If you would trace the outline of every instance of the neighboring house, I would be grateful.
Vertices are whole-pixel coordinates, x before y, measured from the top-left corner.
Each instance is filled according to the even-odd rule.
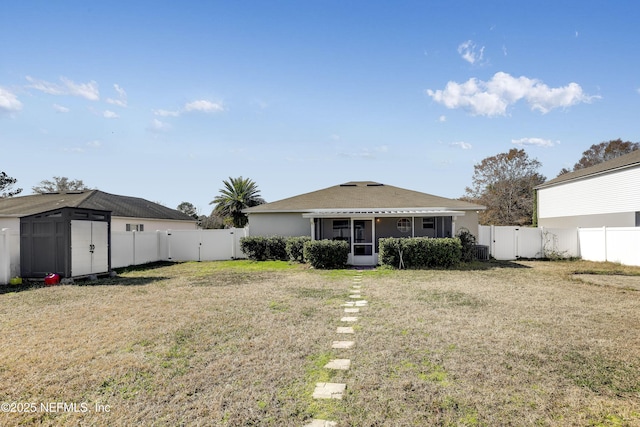
[[[115,195],[96,190],[62,193],[50,193],[0,199],[0,230],[8,228],[13,242],[9,250],[9,268],[11,277],[16,276],[42,278],[48,272],[58,273],[65,278],[79,277],[108,272],[111,267],[111,233],[128,231],[151,232],[158,230],[197,230],[197,221],[183,213],[140,198]]]
[[[349,263],[355,265],[377,265],[379,237],[452,237],[461,227],[478,236],[478,211],[486,208],[483,206],[373,182],[360,181],[347,183],[243,210],[249,217],[249,235],[310,236],[314,239],[337,239],[347,241],[350,245]]]
[[[538,225],[542,227],[563,228],[584,227],[640,227],[640,149],[619,157],[581,170],[564,174],[537,187]]]
[[[197,229],[197,221],[191,217],[179,211],[140,198],[116,195],[97,190],[89,190],[64,193],[54,193],[38,194],[0,199],[0,228],[19,228],[19,218],[61,208],[80,208],[107,211],[111,212],[111,232],[128,231],[151,231],[172,229],[176,230]]]

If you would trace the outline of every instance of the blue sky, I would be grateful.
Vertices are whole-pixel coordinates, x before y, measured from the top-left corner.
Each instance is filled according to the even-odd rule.
[[[175,208],[182,201],[191,202],[205,215],[225,178],[243,176],[255,180],[267,202],[354,180],[370,180],[457,199],[471,183],[474,165],[487,157],[520,147],[543,164],[541,172],[550,180],[564,167],[571,167],[592,144],[619,138],[637,142],[640,123],[640,3],[633,1],[319,1],[163,1],[110,2],[8,0],[0,3],[0,170],[17,179],[25,195],[42,180],[62,175],[111,193],[141,197]]]

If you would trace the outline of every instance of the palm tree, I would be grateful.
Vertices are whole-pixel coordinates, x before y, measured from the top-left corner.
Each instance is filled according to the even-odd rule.
[[[248,223],[248,217],[241,211],[244,209],[266,203],[261,197],[257,184],[249,178],[245,179],[241,176],[237,178],[230,178],[223,181],[224,187],[218,191],[221,193],[209,204],[215,204],[214,213],[225,218],[225,222],[229,222],[235,227],[242,228]]]

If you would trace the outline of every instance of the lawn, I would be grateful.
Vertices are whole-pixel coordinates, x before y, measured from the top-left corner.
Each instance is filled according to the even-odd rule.
[[[119,272],[118,277],[71,285],[31,288],[0,294],[0,403],[0,425],[128,425],[303,426],[316,417],[338,421],[339,426],[529,426],[640,426],[640,269],[602,263],[556,262],[481,263],[455,270],[394,271],[383,269],[363,271],[362,295],[370,304],[357,315],[354,349],[331,350],[331,342],[342,338],[335,334],[357,272],[353,270],[321,271],[282,262],[236,261],[170,264]],[[348,386],[343,400],[313,400],[315,382],[344,382]],[[322,368],[331,358],[350,358],[352,367],[345,372]]]

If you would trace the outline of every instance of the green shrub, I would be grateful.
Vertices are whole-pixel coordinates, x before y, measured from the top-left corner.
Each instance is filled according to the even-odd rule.
[[[346,241],[332,240],[314,240],[305,242],[303,251],[304,255],[304,260],[310,264],[315,268],[322,269],[332,269],[343,268],[347,265],[349,250],[349,245]]]
[[[304,244],[312,239],[308,236],[300,236],[298,237],[290,237],[286,239],[286,249],[287,255],[290,261],[300,262],[304,262]]]
[[[396,268],[446,268],[456,265],[460,262],[462,254],[462,245],[459,238],[433,238],[420,237],[416,238],[383,238],[379,240],[379,264],[386,265]]]
[[[456,236],[460,240],[461,244],[461,262],[472,262],[475,257],[476,238],[467,228],[461,228]]]
[[[271,260],[287,260],[288,258],[286,247],[286,239],[281,236],[272,236],[268,237],[260,236],[248,236],[240,239],[240,243],[241,249],[250,260],[258,261]]]

